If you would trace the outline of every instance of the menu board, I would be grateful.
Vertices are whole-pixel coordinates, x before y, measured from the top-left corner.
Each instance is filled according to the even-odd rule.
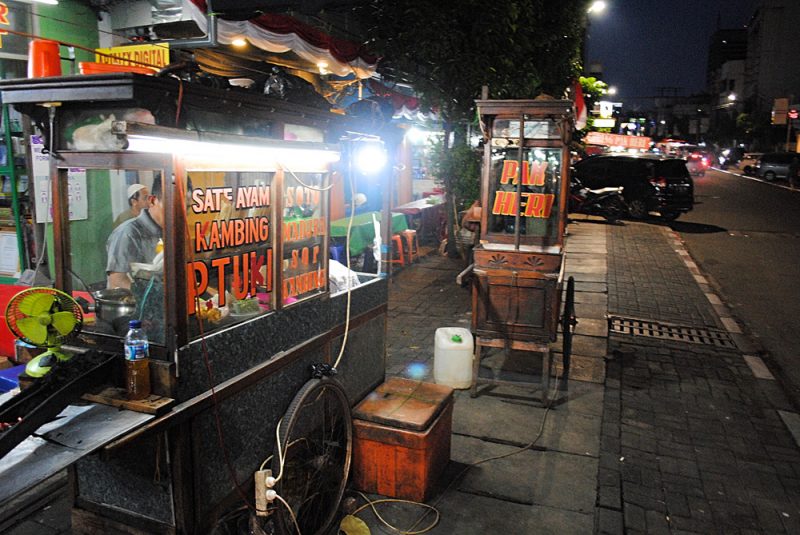
[[[47,223],[52,222],[52,203],[50,199],[51,192],[50,169],[50,155],[43,152],[44,144],[42,137],[38,135],[31,135],[31,144],[32,164],[35,183],[35,210],[37,223]],[[68,172],[68,191],[69,221],[88,219],[88,206],[86,169],[70,168]]]
[[[519,150],[515,148],[494,149],[490,177],[488,233],[515,235],[515,230],[517,207],[519,207],[520,235],[529,238],[549,240],[557,237],[559,216],[558,186],[561,169],[561,149],[543,148],[523,148],[522,160],[520,164]]]
[[[187,220],[189,229],[189,260],[187,264],[187,292],[186,311],[189,316],[197,316],[215,326],[249,318],[274,308],[273,289],[275,277],[273,272],[274,214],[273,183],[275,172],[237,172],[195,171],[188,174],[192,185],[187,200]]]
[[[0,274],[9,275],[16,275],[19,271],[19,254],[16,233],[3,231],[0,234]]]
[[[284,177],[283,212],[282,300],[284,304],[290,304],[314,295],[327,291],[327,225],[328,189],[326,185],[327,173],[289,173]]]

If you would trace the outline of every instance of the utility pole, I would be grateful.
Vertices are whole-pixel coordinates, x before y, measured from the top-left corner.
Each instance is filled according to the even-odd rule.
[[[798,118],[798,112],[796,108],[792,107],[793,99],[793,95],[789,95],[789,108],[787,111],[787,115],[786,122],[787,126],[786,133],[786,139],[785,150],[788,152],[793,152],[790,143],[790,138],[792,127],[793,120]]]

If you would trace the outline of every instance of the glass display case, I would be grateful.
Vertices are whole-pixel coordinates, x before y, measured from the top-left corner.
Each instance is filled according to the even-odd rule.
[[[92,307],[83,332],[117,338],[124,336],[129,319],[140,319],[152,345],[165,345],[170,325],[179,344],[327,292],[329,179],[332,165],[340,156],[335,146],[309,142],[285,142],[220,135],[201,140],[178,130],[122,121],[109,125],[127,148],[114,148],[114,161],[126,164],[113,168],[93,166],[105,153],[63,152],[57,164],[60,181],[68,181],[70,212],[75,213],[77,200],[70,171],[79,168],[84,170],[80,189],[85,190],[84,217],[68,219],[69,239],[63,242],[64,264],[73,296],[84,299]],[[146,209],[116,227],[113,222],[132,207],[130,192],[147,196]]]
[[[484,139],[484,162],[482,174],[482,205],[487,208],[482,211],[481,242],[487,248],[538,250],[542,252],[559,252],[563,244],[568,186],[569,155],[568,144],[571,134],[572,103],[568,101],[546,100],[483,100],[477,102],[483,123]]]

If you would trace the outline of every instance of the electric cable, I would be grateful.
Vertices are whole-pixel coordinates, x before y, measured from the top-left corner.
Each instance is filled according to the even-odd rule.
[[[530,443],[515,450],[507,453],[482,459],[469,464],[465,467],[455,476],[431,506],[434,510],[450,488],[465,475],[469,469],[491,461],[503,459],[523,452],[532,448],[541,437],[549,413],[553,403],[553,397],[563,379],[563,375],[560,375],[555,382],[554,386],[545,406],[545,411],[537,434]],[[429,509],[419,517],[415,523],[409,528],[409,532],[422,522],[429,513]]]
[[[424,503],[401,499],[387,498],[385,499],[371,500],[361,492],[357,493],[364,499],[366,503],[355,510],[351,515],[354,516],[369,506],[378,520],[391,530],[396,531],[402,535],[420,535],[433,529],[438,523],[442,514],[434,507]],[[408,531],[398,528],[390,523],[381,516],[375,506],[384,503],[404,503],[427,508],[426,514],[432,510],[435,512],[436,516],[432,523],[423,529],[416,531]]]
[[[194,314],[197,322],[202,355],[208,378],[212,401],[212,407],[219,446],[223,456],[229,476],[238,494],[247,507],[252,511],[256,511],[255,506],[249,501],[238,480],[225,443],[223,428],[219,412],[219,404],[214,383],[213,372],[211,367],[203,324],[199,314]],[[175,175],[178,200],[181,206],[186,206],[185,189],[177,179],[179,175]],[[200,309],[200,299],[198,291],[197,281],[192,277],[193,290],[196,310]],[[191,231],[187,218],[184,218],[186,236],[190,236]],[[193,250],[191,260],[195,260]]]
[[[352,286],[350,276],[350,257],[349,253],[350,245],[350,238],[355,211],[355,189],[352,168],[349,173],[349,183],[351,191],[351,207],[346,236],[346,265],[348,274],[347,279],[346,294],[347,298],[344,331],[342,342],[338,356],[333,366],[334,370],[337,368],[344,354],[348,338],[351,309],[351,290]],[[276,446],[279,462],[279,472],[274,478],[274,484],[278,482],[283,476],[285,463],[285,452],[280,440],[280,427],[282,422],[282,418],[276,426]],[[279,495],[275,496],[285,504],[291,515],[299,534],[300,530],[290,506]],[[259,471],[263,470],[266,463],[274,457],[274,454],[263,461],[260,467]],[[306,186],[292,171],[286,168],[301,185]],[[321,191],[326,191],[334,185],[332,184]],[[291,442],[293,444],[300,440],[305,440],[302,438]],[[287,451],[291,444],[287,444]]]
[[[509,457],[531,449],[541,437],[552,403],[553,398],[564,376],[559,376],[556,380],[550,396],[546,405],[544,414],[537,434],[529,444],[507,453],[482,459],[469,464],[462,469],[451,481],[432,505],[409,500],[391,499],[370,500],[367,496],[360,492],[357,493],[367,502],[355,510],[352,514],[354,516],[369,506],[378,520],[388,528],[403,535],[420,535],[433,529],[439,522],[441,514],[436,507],[446,493],[470,468],[492,461]],[[426,508],[426,510],[408,530],[398,528],[390,523],[379,514],[375,505],[383,503],[406,503]],[[424,529],[413,531],[427,516],[432,511],[436,513],[436,517],[432,523]]]
[[[61,45],[89,52],[98,56],[115,59],[115,56],[99,52],[96,49],[57,39],[48,39],[48,40],[57,42]],[[28,38],[35,39],[45,39],[42,37],[35,34],[13,30],[7,28],[3,28],[3,32]],[[133,59],[125,59],[129,63],[136,64],[142,66],[156,69],[160,69],[162,67],[145,62]]]
[[[318,187],[307,184],[300,179],[292,170],[280,162],[277,163],[285,170],[289,172],[292,176],[299,184],[305,188],[315,191],[323,192],[331,190],[335,184],[332,183],[327,186],[322,187]]]
[[[299,442],[307,441],[308,439],[305,437],[301,437],[296,439],[287,445],[286,450],[287,450],[291,447]],[[266,464],[274,458],[274,454],[267,457],[262,463],[259,468],[259,472],[265,469]]]
[[[142,299],[142,303],[140,309],[139,317],[139,321],[142,321],[146,304],[151,290],[155,281],[155,277],[151,276],[150,281],[145,291]]]
[[[71,21],[39,13],[33,13],[33,10],[29,9],[25,9],[30,16],[42,19],[47,19],[61,24],[75,26],[81,31],[91,32],[95,32],[128,41],[130,41],[129,37],[121,33],[117,33],[101,29],[96,25],[94,26],[87,26]],[[160,43],[143,43],[151,46],[169,49],[169,45]]]
[[[37,258],[37,260],[33,270],[34,276],[31,282],[31,286],[35,281],[35,277],[39,270],[43,262],[47,241],[46,237],[47,231],[47,222],[44,222],[45,227],[42,233],[42,245],[40,253]],[[48,195],[48,201],[47,210],[49,214],[51,208],[50,201],[50,195]]]
[[[351,207],[346,234],[345,252],[347,272],[346,297],[346,313],[343,338],[338,357],[333,366],[335,370],[343,357],[348,338],[351,309],[351,284],[350,269],[351,265],[350,260],[350,241],[352,228],[355,212],[355,181],[353,176],[351,158],[348,158],[349,172],[349,182],[351,194]]]
[[[278,456],[280,472],[275,478],[275,484],[282,478],[283,473],[285,459],[284,454],[285,453],[281,445],[280,440],[280,429],[283,419],[281,418],[278,422],[276,426],[276,447],[278,451]]]
[[[279,500],[287,509],[289,513],[298,535],[302,535],[301,531],[294,512],[287,502],[286,502],[284,498],[277,494],[276,493],[275,499]]]

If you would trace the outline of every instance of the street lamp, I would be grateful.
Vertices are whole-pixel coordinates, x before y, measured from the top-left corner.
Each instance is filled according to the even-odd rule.
[[[606,2],[602,0],[595,0],[590,6],[587,11],[588,14],[602,12],[607,6]]]
[[[730,102],[735,102],[737,98],[735,94],[736,93],[730,93],[727,98]]]
[[[603,0],[594,0],[587,10],[586,23],[584,27],[584,33],[581,45],[581,58],[586,66],[588,63],[588,48],[587,44],[589,37],[589,28],[591,20],[591,15],[600,13],[606,9],[607,3]]]
[[[609,95],[616,95],[617,93],[617,88],[614,86],[609,86],[606,92]]]

